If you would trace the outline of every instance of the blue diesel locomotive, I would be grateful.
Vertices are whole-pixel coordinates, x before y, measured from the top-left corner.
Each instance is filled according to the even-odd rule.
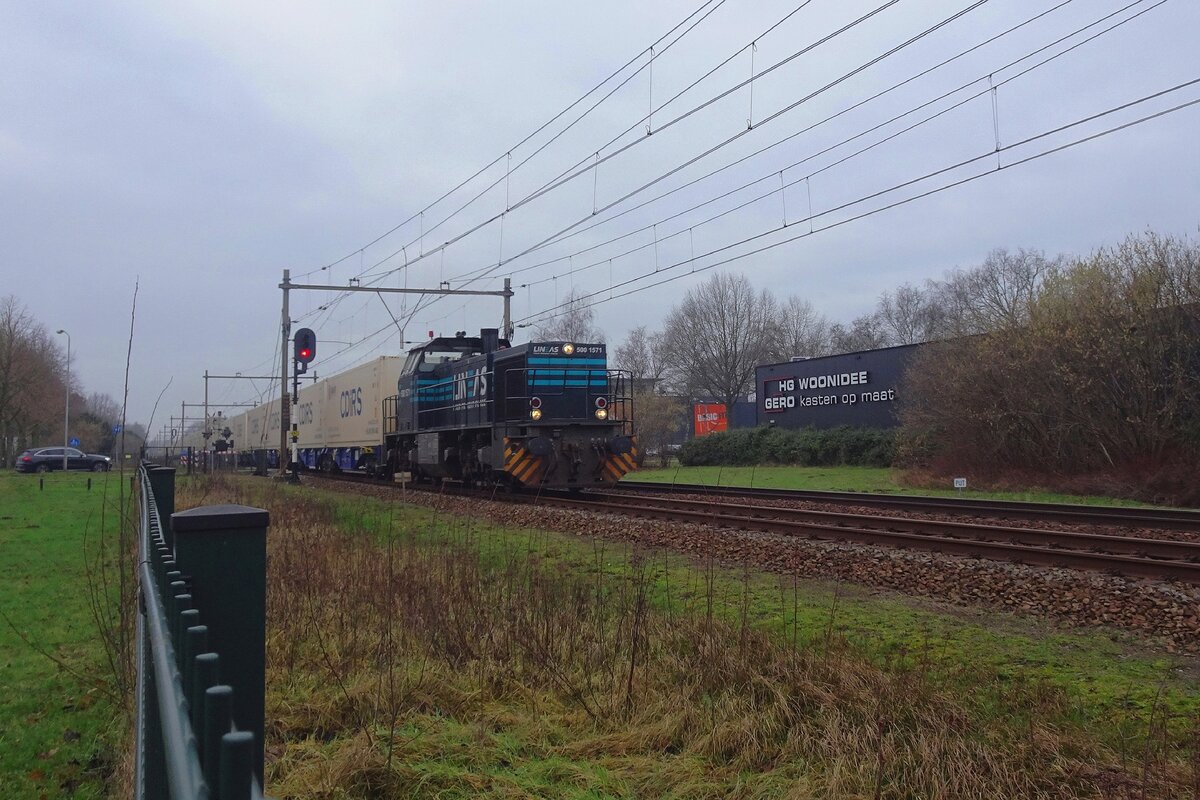
[[[384,399],[384,447],[389,473],[408,472],[416,479],[451,479],[470,484],[498,482],[517,488],[582,488],[611,485],[637,466],[641,458],[632,424],[631,383],[626,373],[607,369],[606,345],[569,342],[535,342],[512,346],[496,330],[484,328],[478,337],[437,337],[411,350],[402,368],[395,396]]]

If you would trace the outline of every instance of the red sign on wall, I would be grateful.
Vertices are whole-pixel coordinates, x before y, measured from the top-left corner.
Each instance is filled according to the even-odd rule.
[[[701,436],[716,432],[723,432],[728,429],[726,405],[722,403],[710,403],[706,404],[696,403],[693,408],[694,430],[695,436]]]

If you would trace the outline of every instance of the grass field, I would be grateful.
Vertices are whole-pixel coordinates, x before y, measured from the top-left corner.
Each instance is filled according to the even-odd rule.
[[[718,466],[691,467],[672,466],[665,468],[644,468],[626,476],[622,482],[659,482],[719,486],[841,491],[964,497],[1046,502],[1116,505],[1145,505],[1128,500],[1088,495],[1074,495],[1035,490],[1021,491],[994,491],[974,489],[956,490],[951,486],[908,485],[903,482],[904,472],[886,468],[848,466],[826,467],[763,466],[752,467]]]
[[[1105,630],[1064,631],[1009,615],[954,609],[822,582],[784,579],[574,534],[518,529],[397,503],[244,480],[186,488],[179,500],[255,504],[272,510],[268,703],[271,788],[281,795],[315,797],[962,797],[1188,797],[1200,773],[1200,682],[1195,665]]]
[[[4,798],[103,797],[113,762],[113,743],[120,737],[102,650],[90,606],[85,558],[100,531],[106,486],[114,507],[118,476],[52,473],[44,477],[44,490],[39,490],[39,476],[0,473],[0,612],[0,782]]]

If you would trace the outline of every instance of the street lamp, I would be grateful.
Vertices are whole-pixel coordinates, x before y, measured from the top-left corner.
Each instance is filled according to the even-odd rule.
[[[68,469],[68,462],[67,449],[69,445],[69,411],[70,389],[70,362],[71,340],[70,334],[65,329],[59,329],[56,334],[66,335],[68,343],[67,350],[65,392],[66,397],[64,419],[64,435],[63,468],[64,474]]]

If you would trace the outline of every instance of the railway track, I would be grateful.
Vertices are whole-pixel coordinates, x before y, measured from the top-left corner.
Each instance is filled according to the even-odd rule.
[[[423,491],[643,518],[682,522],[794,537],[913,549],[1041,566],[1061,567],[1200,584],[1200,541],[1180,541],[1116,534],[1023,527],[971,519],[933,519],[861,512],[860,496],[847,493],[782,493],[758,490],[748,495],[738,490],[716,492],[677,490],[684,497],[672,497],[640,491],[591,491],[577,496],[563,491],[524,495],[446,487],[416,487]],[[1188,518],[1140,513],[1142,509],[1121,509],[1068,506],[1063,509],[1049,504],[1019,504],[972,501],[944,503],[941,498],[916,498],[912,505],[902,502],[908,498],[890,497],[878,507],[968,517],[1005,517],[1004,510],[1012,505],[1023,518],[1094,523],[1102,518],[1107,526],[1167,527],[1179,531]],[[754,496],[812,500],[814,495],[832,495],[859,510],[817,510],[754,504]],[[1046,507],[1047,514],[1036,515],[1033,506]],[[1072,516],[1073,509],[1085,510]]]
[[[706,486],[698,484],[680,484],[638,481],[621,484],[622,490],[631,493],[653,492],[689,495],[793,500],[866,507],[889,508],[907,512],[921,512],[1007,519],[1032,519],[1073,524],[1092,524],[1112,526],[1157,528],[1200,532],[1200,512],[1180,509],[1100,506],[906,495],[886,495],[871,493]]]
[[[550,502],[595,510],[797,536],[919,549],[1038,565],[1098,570],[1142,577],[1169,578],[1200,584],[1200,542],[1177,541],[1118,535],[956,521],[838,511],[823,511],[739,503],[640,496],[632,506],[629,493],[619,493],[580,500],[556,498]]]

